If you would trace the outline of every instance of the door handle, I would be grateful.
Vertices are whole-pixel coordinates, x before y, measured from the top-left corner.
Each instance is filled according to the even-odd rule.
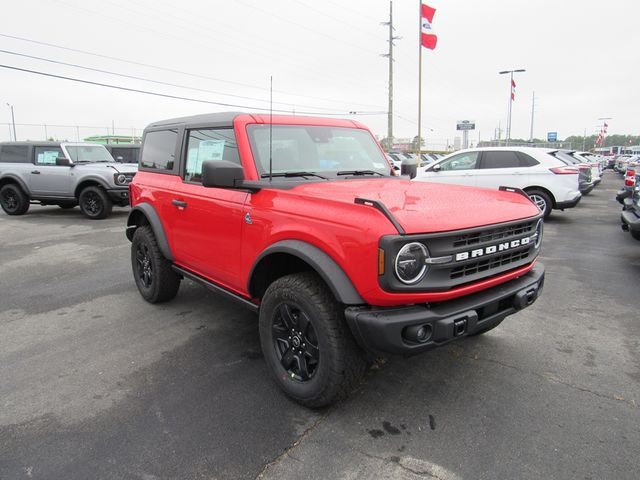
[[[33,174],[40,174],[41,172],[37,170],[35,170],[30,172]]]
[[[187,206],[187,202],[181,200],[173,199],[172,202],[173,205],[182,208],[186,208]]]

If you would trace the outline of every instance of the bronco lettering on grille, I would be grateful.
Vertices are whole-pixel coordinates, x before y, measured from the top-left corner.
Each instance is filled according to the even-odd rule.
[[[475,249],[470,251],[457,253],[454,258],[456,262],[480,257],[496,253],[531,244],[533,236],[520,239],[514,240],[483,248]]]

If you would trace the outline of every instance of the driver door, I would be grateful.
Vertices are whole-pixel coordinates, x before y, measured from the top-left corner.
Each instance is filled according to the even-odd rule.
[[[60,147],[54,146],[48,147],[36,146],[34,150],[34,166],[29,175],[30,189],[34,197],[45,196],[59,197],[72,196],[70,191],[71,166],[60,166],[56,165],[56,158],[65,156]]]

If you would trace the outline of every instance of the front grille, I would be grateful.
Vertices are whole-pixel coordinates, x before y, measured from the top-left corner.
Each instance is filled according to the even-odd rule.
[[[386,252],[385,263],[385,274],[378,277],[383,289],[394,292],[430,292],[445,291],[470,284],[520,268],[533,262],[538,253],[534,236],[541,214],[532,219],[520,220],[457,231],[417,235],[397,235],[382,237],[380,247]],[[402,246],[411,241],[422,243],[427,249],[431,258],[440,260],[429,265],[427,273],[421,281],[412,285],[405,285],[396,277],[394,261]],[[527,239],[526,244],[521,243],[523,239]]]
[[[512,252],[471,263],[454,268],[450,272],[450,277],[452,280],[461,278],[483,272],[491,272],[491,271],[518,261],[527,259],[532,251],[531,247],[527,249],[515,252]]]
[[[454,238],[452,246],[455,248],[476,245],[489,242],[507,239],[517,236],[529,234],[533,234],[536,225],[536,221],[530,221],[504,227],[497,228],[461,235]]]

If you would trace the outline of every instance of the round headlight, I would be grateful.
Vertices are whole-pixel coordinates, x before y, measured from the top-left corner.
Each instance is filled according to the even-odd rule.
[[[536,249],[540,247],[543,235],[543,221],[544,220],[540,219],[537,224],[535,232],[536,237],[535,239],[535,243],[534,245]]]
[[[426,260],[429,256],[426,247],[422,244],[417,242],[413,242],[405,245],[401,248],[395,259],[395,271],[396,275],[400,281],[406,284],[414,284],[421,280],[424,276],[427,270]]]
[[[119,174],[117,177],[117,183],[121,184],[125,184],[127,180],[126,176],[123,174]]]

